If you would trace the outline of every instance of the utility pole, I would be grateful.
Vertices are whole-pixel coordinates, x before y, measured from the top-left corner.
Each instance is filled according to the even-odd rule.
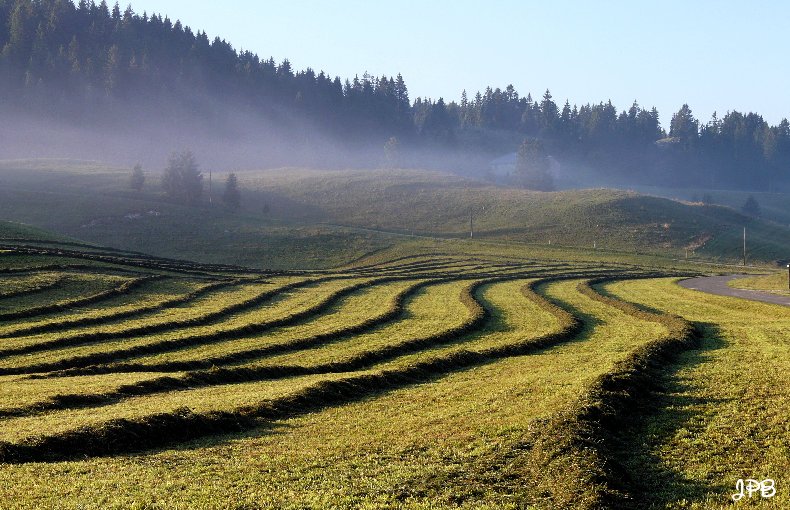
[[[790,290],[790,264],[787,264],[788,272],[788,290]]]
[[[209,203],[212,204],[212,172],[213,171],[209,170]]]
[[[473,232],[474,234],[473,225],[473,211],[470,207],[470,217],[469,215],[470,221],[470,238],[473,238]]]
[[[743,265],[745,268],[747,260],[746,241],[746,227],[744,227],[743,232]]]

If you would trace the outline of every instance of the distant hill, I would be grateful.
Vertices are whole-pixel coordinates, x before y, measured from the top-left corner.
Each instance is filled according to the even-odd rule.
[[[300,220],[295,212],[302,207],[285,201],[269,202],[272,212],[265,213],[245,195],[242,202],[243,210],[236,212],[226,210],[219,202],[222,176],[215,176],[213,208],[206,201],[194,208],[170,202],[162,193],[158,174],[146,168],[146,182],[141,194],[129,189],[130,170],[93,162],[50,160],[0,161],[0,219],[18,222],[5,229],[8,238],[45,238],[45,233],[25,225],[30,225],[89,243],[173,258],[274,269],[291,268],[306,269],[330,267],[349,262],[363,255],[395,244],[397,236],[324,225]]]
[[[230,211],[218,202],[225,174],[213,174],[213,204],[208,204],[208,195],[196,208],[177,204],[164,196],[157,173],[149,171],[142,193],[129,190],[129,170],[92,162],[32,160],[0,162],[0,218],[16,221],[92,243],[163,256],[273,268],[324,267],[345,263],[378,250],[427,238],[469,240],[469,217],[471,211],[475,240],[575,247],[592,252],[640,253],[674,258],[693,257],[735,262],[741,259],[743,225],[747,227],[750,260],[768,262],[785,259],[790,251],[790,230],[774,223],[749,218],[730,208],[686,203],[629,192],[603,189],[546,193],[498,187],[445,173],[409,170],[323,171],[288,168],[237,173],[242,195],[242,210]],[[37,235],[47,239],[47,234],[16,224],[6,237]]]
[[[648,186],[633,186],[636,191],[646,194],[681,200],[687,202],[708,202],[713,204],[724,205],[740,211],[750,196],[755,198],[759,205],[761,212],[761,217],[790,227],[790,193],[773,192],[775,193],[728,190],[713,190],[701,188],[671,188]]]
[[[749,256],[764,261],[784,259],[790,248],[790,229],[776,224],[748,217],[729,207],[688,203],[624,191],[604,189],[566,191],[550,193],[496,187],[438,172],[400,171],[349,171],[333,172],[292,169],[244,174],[240,181],[248,188],[288,199],[296,209],[302,203],[305,220],[330,222],[394,232],[461,237],[470,236],[470,212],[476,237],[615,250],[646,252],[685,257],[687,252],[723,260],[737,260],[742,254],[742,228],[747,227]]]

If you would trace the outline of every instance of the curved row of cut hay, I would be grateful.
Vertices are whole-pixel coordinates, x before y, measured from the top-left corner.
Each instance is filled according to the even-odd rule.
[[[143,276],[150,275],[150,272],[137,270],[124,267],[99,265],[62,263],[49,263],[38,265],[27,265],[19,267],[0,267],[0,274],[32,274],[46,272],[60,272],[64,273],[71,272],[94,273],[99,270],[104,274],[116,274],[134,276]]]
[[[667,328],[667,335],[642,345],[631,352],[608,372],[598,377],[579,400],[567,410],[552,418],[535,436],[531,451],[545,461],[541,473],[545,475],[544,484],[548,489],[544,492],[553,508],[640,508],[640,504],[629,492],[628,474],[619,462],[619,450],[618,432],[627,426],[630,415],[638,405],[657,389],[654,382],[678,354],[697,345],[701,333],[694,325],[680,317],[646,311],[632,304],[598,293],[593,286],[625,277],[604,277],[580,283],[578,287],[580,293],[639,319],[661,324]],[[582,487],[586,493],[580,497]],[[655,274],[648,277],[662,276]]]
[[[209,333],[196,334],[175,339],[163,340],[107,351],[103,351],[61,359],[56,361],[32,364],[23,366],[0,368],[0,375],[11,375],[28,374],[87,367],[113,362],[134,357],[160,353],[241,338],[265,332],[275,328],[295,324],[320,314],[348,295],[376,283],[386,283],[390,278],[383,278],[375,281],[367,280],[349,285],[333,292],[315,304],[305,309],[293,312],[278,318],[256,323],[249,323]],[[56,347],[69,347],[102,341],[104,338],[87,342],[81,337],[78,344],[71,344],[59,339]],[[297,283],[303,286],[315,284],[317,280]],[[337,277],[328,277],[320,280],[335,279]]]
[[[410,275],[421,274],[432,274],[438,272],[448,273],[451,272],[456,273],[464,271],[471,273],[478,271],[503,272],[508,270],[512,271],[516,271],[538,266],[553,266],[552,264],[532,262],[526,263],[521,263],[493,264],[471,258],[465,258],[461,259],[449,259],[438,261],[431,260],[414,262],[407,264],[376,269],[352,271],[357,274],[385,274],[389,275],[396,274]]]
[[[304,338],[223,355],[207,357],[201,360],[177,361],[165,361],[152,363],[115,362],[111,360],[106,363],[101,362],[101,354],[89,359],[92,363],[85,364],[80,362],[78,367],[58,368],[54,364],[36,365],[34,369],[24,371],[25,375],[46,372],[52,372],[46,375],[31,375],[31,377],[53,377],[115,373],[144,372],[162,372],[202,370],[224,365],[248,362],[272,355],[282,354],[315,347],[354,335],[360,334],[399,320],[405,312],[405,301],[427,286],[469,278],[447,275],[442,277],[416,284],[414,288],[407,289],[395,297],[386,312],[380,315],[335,331],[308,336]],[[168,352],[215,343],[208,341],[180,346],[176,349],[170,349],[171,344],[164,342],[162,348],[150,353],[143,353],[138,356]],[[508,278],[532,278],[546,276],[542,270],[508,276]],[[223,339],[219,341],[236,340],[250,335],[241,335],[237,337]],[[574,272],[565,277],[580,276]],[[498,275],[491,278],[504,279]]]
[[[288,366],[219,368],[212,365],[177,377],[165,376],[118,387],[115,391],[98,394],[81,394],[57,395],[48,400],[18,409],[0,410],[0,417],[21,416],[38,413],[43,411],[110,404],[126,398],[201,387],[259,381],[315,374],[336,373],[359,370],[380,361],[454,339],[481,328],[489,316],[474,295],[478,288],[490,282],[486,281],[475,281],[464,287],[458,298],[469,311],[469,317],[460,325],[427,337],[407,340],[397,345],[355,357],[346,361],[312,367]],[[239,360],[314,347],[383,325],[404,314],[405,302],[427,286],[444,284],[448,280],[418,281],[397,294],[393,299],[387,312],[358,324],[328,333],[286,343],[273,345],[257,350],[240,353]],[[110,366],[98,366],[91,373],[117,373],[132,368],[144,372],[151,372],[151,365],[129,366]],[[170,362],[160,368],[170,371],[176,366],[178,371],[197,365],[205,367],[205,362],[195,363]],[[75,375],[75,371],[66,371],[58,375]],[[79,371],[80,375],[87,373],[90,369]]]
[[[128,280],[113,288],[89,295],[40,306],[10,312],[0,313],[0,320],[15,320],[40,316],[57,312],[62,312],[79,307],[101,303],[101,302],[114,297],[125,294],[153,280],[161,279],[164,277],[157,275],[153,275],[134,279]],[[1,350],[0,357],[5,355]]]
[[[429,258],[427,259],[420,259],[410,262],[402,264],[385,265],[380,267],[358,268],[349,269],[349,271],[359,274],[380,274],[395,271],[411,271],[420,268],[441,268],[455,264],[468,262],[464,259],[440,258]]]
[[[63,331],[80,327],[95,325],[104,325],[132,318],[137,318],[143,315],[161,311],[185,305],[212,292],[241,284],[240,279],[230,281],[222,281],[206,284],[186,294],[154,304],[142,306],[132,309],[95,317],[68,318],[60,320],[54,320],[47,323],[27,326],[23,324],[17,329],[0,333],[0,338],[8,338],[26,336],[57,331]]]
[[[61,248],[50,248],[13,245],[0,245],[0,249],[7,250],[20,255],[48,256],[72,259],[85,260],[157,271],[164,271],[197,275],[199,274],[211,276],[218,274],[243,275],[264,274],[269,275],[278,274],[278,272],[253,270],[236,266],[197,263],[188,261],[179,261],[151,256],[137,255],[133,257],[87,252]]]
[[[351,264],[345,267],[347,271],[366,271],[371,270],[375,271],[393,268],[394,267],[408,267],[413,264],[420,264],[433,261],[444,262],[477,262],[488,265],[505,264],[516,264],[521,265],[540,264],[544,264],[546,260],[531,259],[526,257],[522,258],[515,258],[507,256],[490,255],[482,256],[471,256],[448,252],[437,252],[430,254],[417,254],[401,256],[377,262],[355,266]],[[415,261],[402,264],[400,264],[405,261]]]
[[[473,275],[475,266],[468,264],[457,264],[455,263],[446,265],[423,268],[418,268],[414,270],[402,270],[382,271],[381,274],[394,276],[415,277],[432,277],[438,274],[443,276],[463,274]],[[361,274],[375,274],[374,272]]]
[[[506,272],[496,271],[492,271],[487,268],[481,268],[476,266],[460,267],[456,269],[448,266],[439,270],[417,271],[413,272],[407,271],[402,272],[398,271],[386,272],[384,275],[395,278],[412,279],[434,279],[438,278],[467,279],[479,278],[483,279],[506,275],[516,275],[528,272],[540,271],[545,272],[552,271],[546,267],[538,266],[525,266],[518,271],[512,270]]]
[[[439,252],[428,255],[422,254],[407,255],[389,259],[380,262],[355,266],[353,264],[342,268],[343,270],[354,271],[359,271],[383,269],[392,266],[407,266],[412,263],[401,264],[399,263],[409,260],[413,260],[419,263],[428,260],[454,260],[458,259],[458,255],[453,255],[446,253],[437,253]]]
[[[312,307],[280,318],[259,323],[251,323],[210,333],[203,333],[112,350],[99,351],[41,363],[30,363],[22,367],[0,367],[0,375],[14,375],[53,372],[70,375],[115,372],[134,372],[190,370],[246,361],[272,354],[288,352],[308,346],[314,346],[340,338],[334,333],[316,335],[294,342],[286,342],[283,347],[268,346],[250,350],[246,352],[208,358],[202,361],[171,361],[154,364],[130,363],[119,363],[120,360],[169,352],[245,338],[272,330],[278,327],[293,325],[319,315],[350,294],[373,285],[404,279],[403,277],[386,277],[350,286],[333,293]],[[545,270],[504,276],[498,275],[478,275],[487,278],[504,279],[541,277]],[[469,279],[469,276],[445,275],[432,283]],[[377,317],[363,323],[363,327],[367,329],[380,325]],[[393,310],[381,319],[394,320],[395,315],[403,312]],[[342,330],[347,334],[360,332],[356,325]],[[107,368],[100,365],[112,364]]]
[[[582,323],[553,303],[531,291],[541,282],[534,282],[524,288],[523,293],[556,316],[560,323],[560,330],[539,337],[480,351],[462,350],[399,368],[371,374],[352,375],[338,380],[323,381],[288,396],[228,411],[193,413],[187,410],[151,415],[138,419],[120,419],[55,435],[28,439],[19,443],[0,443],[0,462],[52,461],[89,456],[114,454],[168,445],[211,434],[232,432],[257,426],[276,420],[324,408],[353,402],[382,392],[437,379],[447,374],[512,356],[528,354],[574,337],[582,328]],[[486,323],[491,312],[471,295],[475,310],[470,321],[455,336],[467,334]],[[199,374],[203,377],[229,377],[233,372],[218,371],[215,376],[210,371]],[[485,282],[475,282],[477,287]]]
[[[51,340],[47,340],[22,346],[0,350],[0,358],[5,357],[40,352],[67,347],[97,343],[117,339],[123,339],[143,335],[147,335],[174,330],[218,323],[233,314],[254,308],[285,292],[322,282],[332,278],[319,279],[298,281],[260,292],[252,297],[224,307],[212,312],[208,312],[197,317],[177,319],[150,324],[131,326],[113,331],[91,331],[62,336]],[[240,285],[250,282],[236,280],[232,285]],[[220,286],[214,288],[226,288],[230,285]],[[151,306],[156,310],[160,310],[164,308]]]
[[[55,377],[117,373],[144,372],[169,372],[211,370],[223,365],[243,363],[274,355],[314,348],[330,342],[369,331],[400,319],[405,314],[405,304],[409,299],[427,286],[439,284],[449,280],[438,279],[427,281],[417,281],[393,297],[386,311],[363,321],[331,331],[284,342],[214,357],[207,357],[201,360],[185,361],[167,361],[156,363],[116,363],[108,365],[94,365],[83,368],[60,370],[44,375],[31,377]]]
[[[19,289],[0,292],[0,299],[11,299],[29,295],[48,290],[61,287],[65,279],[63,275],[59,275],[52,279],[53,280],[46,281],[33,285]]]
[[[451,271],[455,272],[465,270],[470,272],[483,271],[503,272],[508,270],[516,271],[538,266],[549,267],[570,266],[566,264],[553,264],[542,261],[526,261],[493,263],[487,260],[474,257],[442,257],[437,259],[430,257],[420,256],[416,261],[397,265],[380,265],[363,268],[354,268],[349,271],[360,274],[382,274],[429,275],[438,271],[446,273]],[[403,259],[411,259],[416,257],[403,257]]]
[[[497,274],[511,274],[520,271],[549,268],[553,270],[555,268],[544,265],[521,265],[504,268],[491,266],[483,264],[462,264],[457,263],[445,266],[441,268],[442,274],[449,275],[457,275],[461,276],[466,275],[470,277],[481,275],[487,276]],[[436,269],[427,268],[414,271],[407,271],[403,272],[397,271],[393,271],[387,274],[408,274],[414,276],[426,276],[437,273]]]

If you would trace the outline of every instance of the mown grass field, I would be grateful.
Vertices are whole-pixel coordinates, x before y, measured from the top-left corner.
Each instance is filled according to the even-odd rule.
[[[29,238],[20,233],[0,244],[0,508],[731,508],[737,479],[774,478],[778,491],[774,498],[742,500],[741,507],[785,508],[790,502],[786,475],[790,462],[787,395],[790,313],[787,308],[701,294],[675,285],[676,278],[699,274],[700,267],[642,256],[485,242],[414,241],[374,253],[331,271],[276,271],[168,260],[54,239]]]
[[[765,291],[785,295],[790,295],[790,286],[788,283],[788,271],[781,271],[765,275],[734,279],[727,284],[733,287],[751,290]]]

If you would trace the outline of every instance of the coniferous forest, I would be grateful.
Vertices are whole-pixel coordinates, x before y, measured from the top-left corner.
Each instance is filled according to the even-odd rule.
[[[230,43],[157,14],[138,13],[129,7],[83,0],[0,0],[0,100],[2,111],[55,117],[85,124],[102,122],[107,116],[122,117],[124,109],[145,106],[162,115],[176,116],[183,112],[211,115],[211,109],[231,105],[278,123],[304,123],[331,133],[338,143],[378,148],[383,155],[385,143],[395,136],[403,148],[440,149],[449,153],[474,151],[495,156],[515,151],[524,138],[541,138],[548,152],[558,160],[590,168],[622,182],[774,191],[790,187],[790,123],[785,119],[772,127],[759,114],[730,111],[705,121],[696,118],[690,106],[684,104],[663,127],[657,110],[634,103],[623,110],[609,101],[579,105],[555,100],[548,90],[539,97],[519,94],[513,85],[462,95],[460,102],[410,97],[405,79],[399,74],[378,77],[365,74],[345,80],[314,69],[294,70],[287,59],[279,63],[248,51],[237,51]]]

